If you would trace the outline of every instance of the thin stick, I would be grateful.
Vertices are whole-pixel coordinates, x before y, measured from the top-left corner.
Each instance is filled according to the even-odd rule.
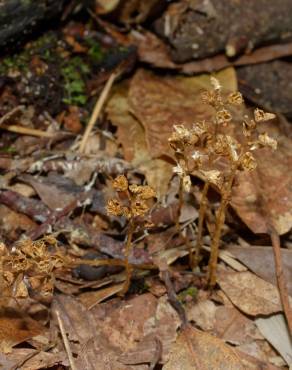
[[[6,121],[10,119],[14,114],[20,111],[23,111],[25,107],[26,106],[20,105],[14,108],[10,111],[0,118],[0,125],[1,125]]]
[[[188,325],[188,321],[186,313],[184,308],[181,302],[179,301],[173,286],[170,276],[169,270],[164,269],[166,270],[161,270],[160,275],[161,273],[161,279],[164,281],[167,291],[168,300],[177,313],[181,321],[182,325],[182,329],[185,329]]]
[[[36,129],[29,128],[21,126],[15,125],[6,125],[2,124],[0,127],[0,129],[4,129],[8,131],[26,135],[39,137],[52,138],[56,135],[53,133],[48,132]]]
[[[273,248],[275,263],[276,274],[278,286],[279,291],[283,309],[285,315],[291,337],[292,335],[292,312],[291,307],[289,303],[289,298],[288,293],[287,286],[283,270],[282,258],[281,254],[280,239],[278,234],[273,227],[270,227],[270,235]]]
[[[200,202],[199,215],[198,227],[197,240],[196,246],[195,257],[194,261],[195,265],[198,265],[200,257],[200,254],[202,246],[202,242],[203,228],[205,217],[208,202],[207,199],[207,195],[209,188],[210,182],[206,181],[203,188],[202,197]]]
[[[64,343],[65,348],[69,361],[70,365],[72,370],[78,370],[75,364],[75,363],[70,346],[65,330],[60,314],[58,310],[55,310],[56,315],[62,338]]]
[[[232,165],[229,177],[227,182],[225,186],[222,191],[221,201],[219,209],[217,214],[216,221],[215,231],[212,239],[211,248],[211,252],[209,261],[208,282],[210,287],[213,288],[216,283],[216,275],[217,265],[219,250],[219,244],[221,236],[222,228],[224,224],[225,220],[225,212],[230,200],[231,192],[234,179],[236,174],[238,164],[237,162]]]
[[[84,153],[88,139],[93,128],[95,123],[99,116],[103,106],[107,98],[111,88],[118,74],[118,72],[113,72],[106,83],[95,105],[94,109],[87,126],[80,144],[79,151],[80,153]]]

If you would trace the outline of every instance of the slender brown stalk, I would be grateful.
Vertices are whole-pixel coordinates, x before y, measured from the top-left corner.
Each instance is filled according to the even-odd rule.
[[[70,364],[71,370],[78,370],[75,364],[75,361],[71,350],[69,341],[67,337],[63,322],[60,315],[60,313],[56,308],[55,312],[60,330],[64,345],[68,358]]]
[[[178,209],[176,215],[176,225],[175,223],[177,233],[180,233],[180,223],[179,223],[182,210],[184,200],[183,197],[184,194],[183,189],[183,180],[184,179],[180,178],[179,190],[178,197],[179,195],[178,202]]]
[[[277,279],[278,286],[281,300],[283,309],[285,315],[289,330],[291,337],[292,335],[292,310],[289,301],[289,296],[288,294],[287,285],[284,274],[282,260],[280,243],[280,239],[278,233],[271,226],[270,235],[273,248],[275,263],[275,267]]]
[[[225,221],[225,217],[226,209],[230,201],[232,187],[234,179],[236,174],[238,163],[236,162],[232,165],[229,177],[222,190],[221,201],[220,206],[217,214],[216,221],[215,231],[212,239],[211,248],[211,253],[209,261],[208,282],[210,287],[214,287],[216,283],[216,275],[217,265],[219,250],[219,244],[221,236],[222,229]]]
[[[210,183],[206,181],[203,188],[202,197],[200,203],[199,214],[198,229],[196,246],[194,262],[194,265],[198,265],[200,257],[200,254],[202,246],[202,242],[203,228],[205,217],[207,206],[208,205],[207,194],[209,189]]]
[[[125,260],[124,262],[126,273],[126,279],[123,288],[120,293],[120,295],[124,295],[128,290],[130,285],[131,277],[133,268],[129,262],[129,255],[131,250],[133,234],[135,230],[135,224],[133,220],[130,220],[129,225],[129,227],[127,235],[127,239],[124,256],[125,256]]]

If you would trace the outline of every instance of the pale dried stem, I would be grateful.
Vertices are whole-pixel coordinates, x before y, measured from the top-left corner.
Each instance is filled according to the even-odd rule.
[[[177,233],[180,233],[180,218],[182,210],[184,199],[183,194],[184,196],[183,187],[183,180],[180,176],[179,190],[178,197],[179,195],[178,204],[178,209],[176,215],[176,229]]]
[[[88,139],[96,121],[98,118],[100,114],[104,104],[107,98],[113,84],[118,74],[118,72],[113,72],[106,83],[97,101],[87,126],[80,144],[79,151],[80,153],[84,153]]]
[[[69,341],[66,334],[62,319],[59,312],[56,308],[55,312],[60,330],[63,341],[68,358],[70,365],[71,369],[74,370],[78,370],[75,364],[74,357],[73,357],[69,342]]]
[[[202,240],[204,221],[208,203],[207,195],[209,188],[210,184],[207,180],[204,185],[204,186],[200,203],[199,214],[198,229],[196,246],[194,262],[195,265],[198,265],[200,259],[200,255],[202,246]]]
[[[228,178],[223,188],[221,197],[221,201],[218,212],[216,218],[216,222],[215,229],[211,244],[211,253],[209,261],[208,282],[211,288],[215,286],[216,282],[216,274],[218,258],[219,250],[219,246],[221,235],[222,229],[225,221],[225,217],[226,209],[230,201],[232,187],[233,183],[236,173],[238,165],[236,161],[231,167],[231,170]]]
[[[179,192],[179,198],[178,209],[176,219],[176,229],[177,233],[183,237],[185,244],[187,247],[189,251],[189,264],[192,269],[194,267],[194,263],[192,249],[191,243],[188,236],[187,232],[187,228],[185,231],[186,231],[186,235],[183,235],[181,231],[180,224],[180,222],[179,222],[181,214],[184,201],[183,181],[182,177],[181,179],[180,177]]]
[[[52,133],[36,129],[29,128],[21,126],[15,125],[6,125],[2,124],[0,127],[2,129],[4,129],[10,132],[12,132],[25,135],[40,137],[48,138],[52,138],[56,135],[53,133]]]

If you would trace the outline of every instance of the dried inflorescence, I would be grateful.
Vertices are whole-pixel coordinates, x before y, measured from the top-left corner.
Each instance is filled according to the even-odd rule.
[[[243,96],[238,92],[232,93],[226,97],[222,95],[220,82],[212,76],[211,81],[213,89],[202,94],[202,101],[214,108],[214,119],[209,122],[196,122],[190,130],[182,125],[174,126],[174,131],[169,140],[170,145],[174,152],[177,163],[173,170],[180,178],[180,189],[189,192],[191,188],[191,181],[190,174],[195,172],[205,180],[205,185],[199,215],[196,261],[197,263],[201,246],[203,222],[206,210],[208,189],[211,185],[216,187],[221,194],[221,203],[216,216],[216,225],[212,240],[211,253],[209,268],[209,281],[212,286],[216,281],[215,275],[218,253],[218,247],[222,228],[225,218],[225,211],[231,196],[231,191],[237,171],[253,171],[257,166],[253,151],[265,147],[275,150],[278,143],[266,133],[258,134],[257,129],[257,124],[275,118],[274,114],[265,112],[259,109],[255,109],[253,119],[245,115],[242,124],[242,139],[240,143],[233,135],[230,126],[233,119],[232,108],[244,104]],[[217,162],[226,165],[219,168],[228,168],[225,170],[219,169]],[[182,194],[180,190],[180,209],[182,205]]]
[[[107,209],[108,214],[116,216],[123,216],[130,220],[140,216],[144,216],[149,210],[150,206],[147,201],[152,198],[156,196],[155,192],[150,186],[146,185],[145,186],[133,184],[129,185],[128,181],[124,175],[119,175],[113,182],[113,187],[117,192],[119,196],[119,199],[116,198],[108,200]]]
[[[129,288],[132,270],[132,268],[129,262],[129,255],[132,245],[132,237],[137,227],[138,223],[144,222],[144,228],[151,226],[145,217],[149,210],[150,210],[151,204],[150,200],[154,198],[156,195],[155,191],[148,185],[142,185],[130,184],[124,175],[119,175],[113,182],[113,188],[117,191],[118,198],[110,199],[107,205],[107,214],[115,216],[124,216],[128,221],[128,226],[127,239],[124,256],[125,256],[126,281],[121,294],[125,294]]]
[[[5,296],[12,298],[26,298],[31,291],[40,295],[44,299],[49,299],[53,292],[53,275],[55,270],[69,265],[70,263],[66,256],[58,249],[56,239],[50,236],[48,236],[38,241],[24,240],[20,242],[10,252],[3,243],[1,246],[0,253],[0,273],[1,289]],[[52,248],[52,253],[48,250]]]

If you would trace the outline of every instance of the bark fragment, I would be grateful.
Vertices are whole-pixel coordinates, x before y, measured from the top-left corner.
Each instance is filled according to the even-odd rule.
[[[161,18],[155,22],[155,29],[160,36],[166,38],[172,48],[171,52],[173,60],[177,62],[185,62],[192,59],[199,59],[214,55],[225,50],[228,57],[233,57],[243,52],[247,52],[260,45],[283,42],[288,41],[292,37],[291,6],[291,0],[280,0],[273,2],[266,0],[240,0],[236,1],[224,0],[201,0],[197,1],[183,0],[177,3],[171,4]]]

